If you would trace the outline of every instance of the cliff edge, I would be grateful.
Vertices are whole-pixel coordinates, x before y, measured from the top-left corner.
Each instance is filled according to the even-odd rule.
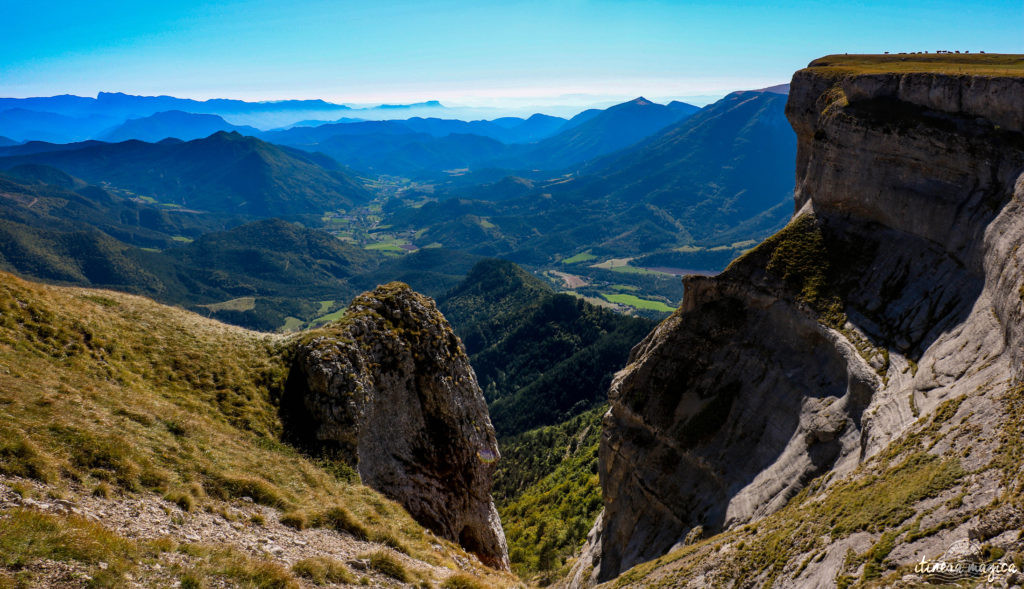
[[[999,544],[1003,552],[1014,549],[1020,524],[1018,464],[1005,461],[1021,432],[1020,398],[1024,236],[1024,56],[942,56],[826,56],[793,76],[786,114],[798,136],[795,216],[788,226],[713,278],[687,276],[684,304],[634,349],[611,386],[599,460],[605,507],[567,584],[581,586],[611,579],[646,561],[617,582],[645,586],[659,576],[679,587],[732,579],[739,586],[818,586],[907,574],[906,566],[961,539]]]
[[[491,567],[507,570],[509,565],[505,537],[490,492],[499,452],[485,401],[462,345],[432,300],[399,283],[391,283],[357,297],[347,309],[345,319],[311,334],[297,348],[296,360],[287,393],[293,406],[292,427],[303,427],[308,440],[355,467],[364,483],[402,504],[417,521],[441,536],[459,543]]]

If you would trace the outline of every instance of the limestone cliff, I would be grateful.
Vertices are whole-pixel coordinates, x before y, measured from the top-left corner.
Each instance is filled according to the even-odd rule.
[[[477,554],[487,565],[508,569],[507,548],[500,521],[490,494],[498,447],[484,399],[463,347],[432,300],[413,292],[405,284],[393,283],[357,297],[348,308],[344,320],[311,335],[299,347],[288,392],[302,417],[293,421],[309,428],[308,437],[322,447],[333,451],[357,470],[363,483],[398,501],[423,525]]]
[[[799,136],[794,221],[715,278],[687,277],[684,304],[639,344],[611,386],[599,461],[605,508],[568,583],[577,586],[613,578],[633,566],[677,550],[620,582],[650,583],[644,576],[659,571],[679,586],[729,579],[739,585],[828,586],[848,578],[869,581],[942,549],[956,539],[1002,540],[1008,551],[1018,535],[1003,532],[1020,525],[1017,465],[1003,462],[1019,425],[1022,334],[1024,209],[1024,61],[974,57],[952,64],[906,57],[834,57],[816,61],[793,77],[786,115]]]

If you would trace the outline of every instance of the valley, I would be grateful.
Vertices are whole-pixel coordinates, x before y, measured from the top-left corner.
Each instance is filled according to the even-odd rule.
[[[790,84],[730,92],[704,106],[641,98],[572,113],[458,119],[439,101],[355,106],[316,100],[249,101],[125,95],[1,98],[0,174],[0,586],[189,587],[729,587],[911,586],[915,561],[970,539],[972,562],[1018,563],[1024,556],[1019,455],[1022,285],[1020,242],[1024,58],[1014,54],[827,55],[795,73]]]
[[[370,277],[404,265],[397,259],[410,254],[441,261],[422,252],[436,248],[478,258],[499,257],[515,261],[563,290],[629,314],[660,318],[673,309],[683,293],[673,267],[714,273],[787,218],[772,199],[786,200],[786,165],[770,171],[780,178],[777,189],[750,183],[769,199],[737,217],[723,217],[743,238],[720,244],[721,233],[694,235],[692,217],[699,208],[747,190],[742,179],[736,187],[724,187],[707,176],[680,177],[676,193],[701,194],[703,184],[725,192],[702,196],[688,209],[643,202],[644,189],[630,188],[628,193],[595,193],[591,187],[613,153],[650,150],[642,162],[668,156],[683,167],[688,157],[719,159],[748,156],[737,150],[714,151],[706,146],[712,135],[745,123],[744,133],[772,133],[760,152],[792,153],[787,130],[771,131],[781,113],[780,93],[739,93],[703,109],[677,103],[662,106],[640,98],[603,111],[591,109],[570,120],[538,117],[491,123],[415,118],[403,121],[341,122],[258,135],[289,142],[295,147],[278,146],[233,130],[185,141],[167,137],[153,144],[136,139],[115,143],[96,140],[65,144],[33,141],[0,149],[0,167],[11,181],[4,214],[12,244],[50,262],[32,262],[13,252],[0,267],[42,278],[86,285],[124,287],[234,323],[265,330],[293,330],[319,322],[338,309],[319,310],[321,300],[343,300],[372,285]],[[418,179],[381,173],[362,160],[347,158],[337,161],[319,152],[319,140],[354,136],[390,149],[403,144],[405,131],[429,132],[431,137],[470,137],[451,130],[491,133],[504,139],[535,142],[499,144],[513,150],[565,151],[565,161],[538,155],[556,169],[550,172],[489,168],[453,175],[446,161],[417,171]],[[270,257],[237,228],[272,216],[329,234],[368,255],[346,261],[350,268],[314,278],[304,271],[321,254],[294,240]],[[54,267],[53,256],[76,257],[67,251],[67,233],[97,230],[104,234],[87,237],[113,267],[166,267],[165,271],[94,275]],[[448,279],[437,276],[430,266],[416,263],[422,280],[402,270],[402,278],[431,296],[440,296],[469,270],[465,263]],[[210,265],[211,259],[196,255],[197,237],[225,230],[242,248]],[[282,288],[252,280],[253,263],[289,270],[277,282],[304,285],[291,296],[282,296]],[[37,192],[62,188],[60,207],[38,212]],[[182,269],[202,265],[186,282],[200,280],[205,286],[182,284]],[[584,167],[570,174],[558,169],[571,160]],[[255,301],[243,309],[229,303],[243,296]],[[554,275],[571,266],[571,285]],[[531,166],[525,159],[507,158],[503,165]],[[137,121],[117,132],[136,131],[148,139]],[[525,128],[516,139],[495,130]],[[638,264],[616,264],[625,255]],[[753,214],[764,220],[753,222],[742,217]],[[473,166],[493,166],[496,162],[475,162]],[[743,174],[752,181],[757,167]]]

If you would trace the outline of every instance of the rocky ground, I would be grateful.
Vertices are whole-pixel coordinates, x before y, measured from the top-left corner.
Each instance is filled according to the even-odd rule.
[[[57,515],[78,516],[98,523],[119,535],[132,540],[165,540],[171,546],[230,546],[256,559],[271,561],[288,569],[300,560],[315,557],[329,557],[344,563],[353,574],[358,584],[334,584],[330,586],[358,586],[387,587],[436,586],[454,573],[449,569],[422,562],[381,544],[358,540],[348,534],[322,529],[297,530],[279,523],[280,511],[244,499],[233,502],[212,501],[188,511],[155,495],[99,497],[74,488],[56,489],[25,479],[0,476],[0,524],[11,515],[9,510],[21,508]],[[155,559],[149,559],[124,577],[124,587],[179,587],[181,583],[171,571],[175,569],[188,569],[195,558],[185,549],[165,552]],[[21,572],[31,579],[31,587],[88,587],[92,580],[85,565],[78,562],[45,559],[33,562]],[[403,583],[371,569],[366,554],[383,550],[391,554],[418,580],[413,583]],[[454,555],[461,569],[483,571],[484,567],[475,558]],[[302,586],[313,587],[312,583],[300,579]],[[444,549],[440,543],[434,546],[439,553]]]

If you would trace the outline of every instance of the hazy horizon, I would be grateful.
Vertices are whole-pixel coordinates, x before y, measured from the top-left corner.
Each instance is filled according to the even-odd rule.
[[[414,105],[436,100],[428,97],[403,103],[385,102],[356,103],[322,99],[318,97],[287,99],[272,101],[255,101],[238,98],[219,96],[213,98],[240,100],[252,103],[265,102],[284,102],[290,100],[313,100],[320,99],[332,104],[353,109],[349,111],[290,110],[278,115],[271,113],[218,113],[227,123],[253,126],[262,130],[269,130],[303,124],[332,122],[349,119],[376,120],[399,120],[415,117],[467,120],[491,120],[509,116],[525,118],[537,114],[570,118],[588,109],[603,109],[639,98],[639,96],[574,96],[541,98],[501,101],[497,100],[466,103],[439,101],[443,108],[414,106],[400,110],[378,109],[383,105]],[[713,103],[725,96],[728,92],[708,95],[659,97],[655,96],[642,96],[647,100],[664,105],[675,100],[701,107]],[[141,96],[145,98],[166,97],[203,101],[211,99],[166,95]],[[0,96],[0,98],[30,99],[49,98],[44,96],[18,97]],[[89,96],[73,95],[79,97],[96,99],[97,95]],[[128,118],[141,118],[148,115],[141,115]],[[103,92],[117,94],[116,90]],[[210,112],[218,110],[211,107]]]
[[[250,101],[317,98],[342,104],[406,103],[434,100],[457,107],[521,109],[527,106],[589,106],[619,102],[641,95],[656,101],[714,96],[787,82],[793,72],[815,58],[832,53],[870,53],[948,49],[995,52],[1022,52],[1020,3],[994,0],[967,5],[943,0],[894,3],[870,0],[844,5],[807,0],[780,5],[750,1],[709,2],[573,0],[463,3],[447,0],[428,3],[390,0],[370,4],[303,0],[285,6],[266,0],[237,0],[221,4],[192,0],[146,5],[107,0],[84,4],[64,0],[49,4],[15,3],[8,7],[0,31],[7,40],[0,49],[0,97],[30,97],[66,94],[93,96],[102,91],[195,98],[232,98]]]

